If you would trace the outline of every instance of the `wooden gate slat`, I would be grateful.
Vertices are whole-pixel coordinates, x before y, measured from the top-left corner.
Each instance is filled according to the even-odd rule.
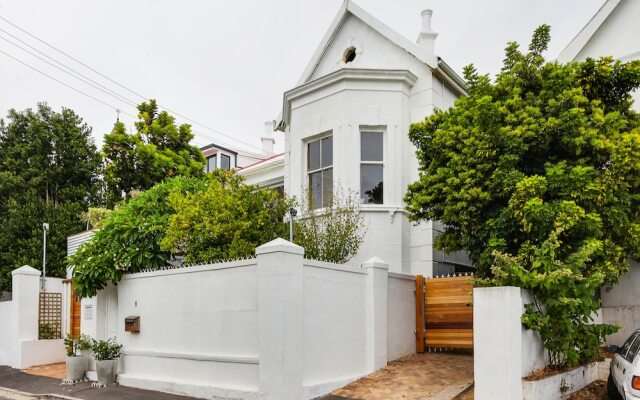
[[[417,276],[416,281],[416,320],[417,352],[424,351],[424,347],[436,348],[473,349],[473,310],[471,306],[473,290],[473,278],[467,276],[457,277],[437,278],[424,280],[423,276]],[[421,336],[423,341],[419,342]]]
[[[424,283],[424,277],[421,275],[417,275],[416,278],[415,294],[416,302],[416,352],[420,353],[424,352],[425,342],[425,325],[424,321],[425,315],[425,303],[424,294],[425,290]]]

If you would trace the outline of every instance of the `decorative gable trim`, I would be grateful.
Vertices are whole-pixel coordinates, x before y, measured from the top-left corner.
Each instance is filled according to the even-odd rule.
[[[328,49],[343,25],[350,15],[352,15],[359,19],[379,33],[388,40],[406,51],[431,68],[434,69],[438,68],[437,58],[428,54],[424,49],[409,40],[383,23],[350,0],[345,0],[340,9],[304,71],[297,84],[298,86],[310,81]]]

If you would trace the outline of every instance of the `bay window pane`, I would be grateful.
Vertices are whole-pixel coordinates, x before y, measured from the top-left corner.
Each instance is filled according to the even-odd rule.
[[[311,209],[322,208],[322,171],[309,174],[309,208]]]
[[[322,144],[322,149],[321,153],[322,159],[322,167],[332,166],[333,162],[333,151],[332,136],[328,137],[321,140]]]
[[[322,198],[323,202],[322,203],[322,207],[331,207],[333,200],[333,172],[331,167],[327,169],[323,170],[322,175],[323,182],[322,186],[322,191],[323,195]]]
[[[321,141],[317,140],[308,144],[308,170],[315,170],[320,168],[320,142]]]
[[[375,165],[361,164],[361,181],[360,196],[363,204],[383,204],[383,165]]]
[[[383,161],[383,132],[361,132],[361,161]]]

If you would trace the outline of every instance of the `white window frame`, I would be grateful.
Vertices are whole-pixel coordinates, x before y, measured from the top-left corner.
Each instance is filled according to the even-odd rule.
[[[307,191],[304,195],[309,197],[307,199],[309,208],[312,209],[310,204],[311,196],[310,176],[311,174],[331,169],[332,171],[332,188],[331,199],[333,202],[333,192],[335,173],[334,165],[335,159],[334,157],[335,153],[335,143],[333,140],[333,130],[308,138],[303,141],[304,154],[305,176]],[[309,169],[309,145],[316,141],[320,142],[320,167],[312,170]],[[322,140],[327,138],[332,136],[332,164],[329,166],[322,167]],[[322,206],[313,208],[313,210],[320,210],[327,207],[324,203],[324,180],[322,180],[322,196],[323,202]]]
[[[386,150],[386,128],[378,126],[374,127],[370,126],[360,126],[358,139],[359,153],[358,161],[359,159],[358,181],[359,189],[362,190],[361,183],[362,165],[378,165],[382,166],[382,174],[383,190],[382,203],[366,203],[362,200],[365,193],[360,193],[360,202],[363,206],[372,207],[385,205],[386,203],[385,199],[387,190],[385,190],[385,176],[387,155]],[[382,161],[376,161],[362,160],[362,133],[378,133],[382,135]]]

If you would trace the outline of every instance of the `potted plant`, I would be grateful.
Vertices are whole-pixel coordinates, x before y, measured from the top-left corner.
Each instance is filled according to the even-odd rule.
[[[83,379],[88,368],[88,363],[89,359],[87,355],[78,354],[78,351],[86,351],[92,348],[91,338],[87,335],[83,334],[79,336],[74,336],[68,333],[64,339],[64,343],[67,348],[66,366],[67,372],[67,381],[75,382]]]
[[[106,386],[115,382],[118,358],[120,357],[121,353],[122,345],[117,343],[115,338],[110,338],[107,340],[101,340],[97,341],[93,339],[92,349],[96,363],[96,370],[99,386]]]

